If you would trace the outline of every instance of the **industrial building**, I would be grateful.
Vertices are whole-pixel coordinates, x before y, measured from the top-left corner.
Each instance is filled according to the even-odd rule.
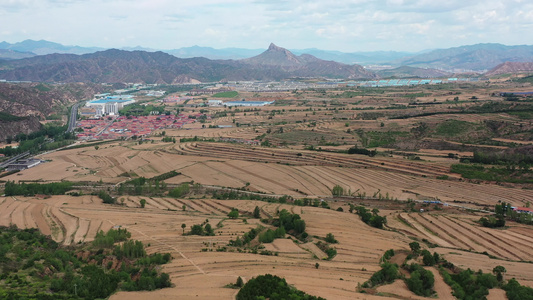
[[[126,105],[134,103],[135,101],[131,95],[121,95],[119,96],[106,96],[103,98],[97,99],[87,102],[86,107],[94,109],[95,117],[98,117],[106,115],[118,115],[120,109],[122,109]]]
[[[8,170],[6,171],[23,170],[28,169],[36,166],[43,162],[42,160],[36,159],[23,159],[8,165],[6,169]]]

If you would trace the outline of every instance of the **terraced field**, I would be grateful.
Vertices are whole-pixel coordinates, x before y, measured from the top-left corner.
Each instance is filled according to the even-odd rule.
[[[162,197],[123,196],[118,199],[124,205],[105,205],[95,196],[70,197],[66,196],[54,196],[47,199],[31,197],[0,197],[0,225],[15,224],[20,227],[37,227],[45,233],[51,234],[54,239],[66,245],[83,241],[91,241],[97,231],[120,226],[132,232],[132,237],[148,245],[148,252],[170,252],[174,258],[171,263],[163,267],[163,271],[169,273],[175,288],[150,293],[150,297],[170,299],[191,298],[208,299],[213,297],[232,298],[236,290],[224,288],[225,284],[233,283],[238,276],[248,279],[259,274],[270,273],[285,277],[288,282],[309,293],[332,299],[382,299],[378,297],[355,293],[355,287],[366,280],[377,270],[380,257],[387,249],[406,250],[411,240],[409,236],[424,238],[447,248],[435,248],[446,257],[461,262],[462,256],[456,253],[474,254],[459,249],[485,252],[511,261],[499,260],[495,262],[510,267],[510,272],[519,273],[524,284],[533,283],[533,273],[520,273],[522,268],[529,264],[512,262],[512,260],[533,260],[527,247],[533,240],[533,231],[526,227],[518,226],[502,231],[479,228],[469,215],[397,213],[399,218],[393,218],[394,211],[384,211],[389,217],[389,226],[399,232],[374,229],[361,222],[358,215],[326,209],[252,201],[200,199],[178,199]],[[313,243],[299,244],[290,239],[282,239],[266,245],[267,250],[278,252],[278,256],[266,256],[254,254],[233,252],[217,252],[216,248],[222,246],[260,224],[259,220],[250,217],[256,205],[260,207],[261,215],[266,218],[274,216],[279,209],[286,209],[301,216],[307,223],[306,231],[312,236],[324,237],[331,232],[340,243],[334,245],[338,253],[332,261],[316,259],[325,256]],[[181,224],[186,224],[187,229],[194,224],[202,223],[207,220],[215,229],[216,235],[206,237],[182,235]],[[231,208],[237,208],[247,221],[226,219]],[[118,293],[110,299],[140,299],[142,294]],[[140,208],[140,199],[146,199],[146,208]],[[440,286],[441,294],[449,293],[444,286]],[[383,287],[385,292],[396,287]],[[320,268],[314,268],[318,261]],[[403,292],[403,297],[411,297]]]
[[[419,238],[428,240],[443,247],[459,249],[481,253],[485,252],[496,257],[516,261],[533,261],[533,253],[530,246],[533,241],[533,229],[510,223],[511,228],[504,230],[497,230],[481,227],[475,222],[479,217],[465,215],[449,214],[425,213],[401,213],[395,216],[394,221],[388,223],[389,227]],[[518,228],[522,233],[516,233]]]

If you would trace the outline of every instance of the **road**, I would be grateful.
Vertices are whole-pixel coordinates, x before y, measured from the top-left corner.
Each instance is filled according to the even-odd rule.
[[[70,116],[69,115],[68,127],[67,132],[72,132],[74,129],[76,125],[77,120],[77,116],[78,108],[82,103],[77,103],[72,106]]]

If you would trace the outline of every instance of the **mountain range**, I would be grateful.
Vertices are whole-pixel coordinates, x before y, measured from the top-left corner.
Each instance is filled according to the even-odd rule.
[[[388,51],[360,52],[354,52],[350,53],[312,48],[306,49],[289,49],[290,52],[296,55],[309,54],[323,60],[333,61],[345,64],[359,64],[367,66],[374,65],[388,65],[392,67],[409,66],[423,68],[432,68],[450,72],[472,71],[483,72],[505,62],[533,62],[533,46],[529,45],[509,46],[493,43],[486,43],[443,49],[428,50],[416,53]],[[61,44],[43,40],[38,41],[30,40],[11,44],[6,42],[0,42],[0,59],[19,59],[25,57],[57,53],[72,54],[87,54],[105,50],[105,48],[93,47],[67,46]],[[253,57],[262,53],[265,49],[222,48],[218,49],[207,47],[194,46],[162,51],[179,58],[188,58],[203,57],[212,60],[239,60]],[[122,48],[119,50],[155,52],[158,50],[138,46],[131,48]]]
[[[335,62],[322,60],[310,55],[297,56],[285,49],[272,44],[269,48],[261,54],[247,59],[239,60],[212,60],[205,58],[195,58],[181,59],[163,52],[129,51],[112,49],[83,55],[67,54],[53,54],[38,56],[22,59],[5,61],[0,64],[0,79],[15,81],[60,82],[92,82],[96,83],[105,82],[138,82],[167,84],[197,82],[206,82],[236,80],[280,80],[293,77],[336,78],[376,78],[375,74],[358,65],[348,65]]]
[[[209,59],[204,57],[180,58],[164,52],[138,47],[125,50],[111,49],[93,52],[100,48],[86,48],[75,46],[64,46],[53,42],[28,40],[17,44],[0,43],[0,79],[15,81],[56,82],[92,82],[96,83],[135,82],[168,84],[238,80],[280,80],[298,77],[345,79],[370,79],[384,77],[436,77],[447,76],[459,71],[475,71],[480,72],[506,62],[533,62],[533,46],[508,46],[497,44],[483,44],[431,51],[406,57],[396,52],[380,52],[383,59],[394,59],[391,65],[382,70],[375,72],[358,64],[347,64],[332,60],[326,60],[308,53],[297,54],[287,49],[271,44],[267,50],[254,56],[240,59]],[[361,54],[348,54],[340,52],[328,52],[310,48],[309,52],[331,57],[363,56]],[[227,56],[233,53],[245,53],[243,49],[233,48],[219,56]],[[34,52],[45,53],[54,51],[65,52],[34,56]],[[13,59],[1,59],[4,52],[13,55]],[[212,48],[201,48],[204,54],[213,53]],[[523,67],[514,67],[523,71],[528,68],[527,64]],[[247,55],[253,54],[257,50],[247,50]],[[366,57],[373,57],[371,52]]]

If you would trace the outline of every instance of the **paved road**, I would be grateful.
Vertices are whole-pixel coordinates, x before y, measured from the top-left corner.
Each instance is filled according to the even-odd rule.
[[[76,125],[77,119],[78,107],[83,103],[77,103],[73,105],[71,109],[71,113],[69,119],[67,132],[72,132],[74,129]]]

